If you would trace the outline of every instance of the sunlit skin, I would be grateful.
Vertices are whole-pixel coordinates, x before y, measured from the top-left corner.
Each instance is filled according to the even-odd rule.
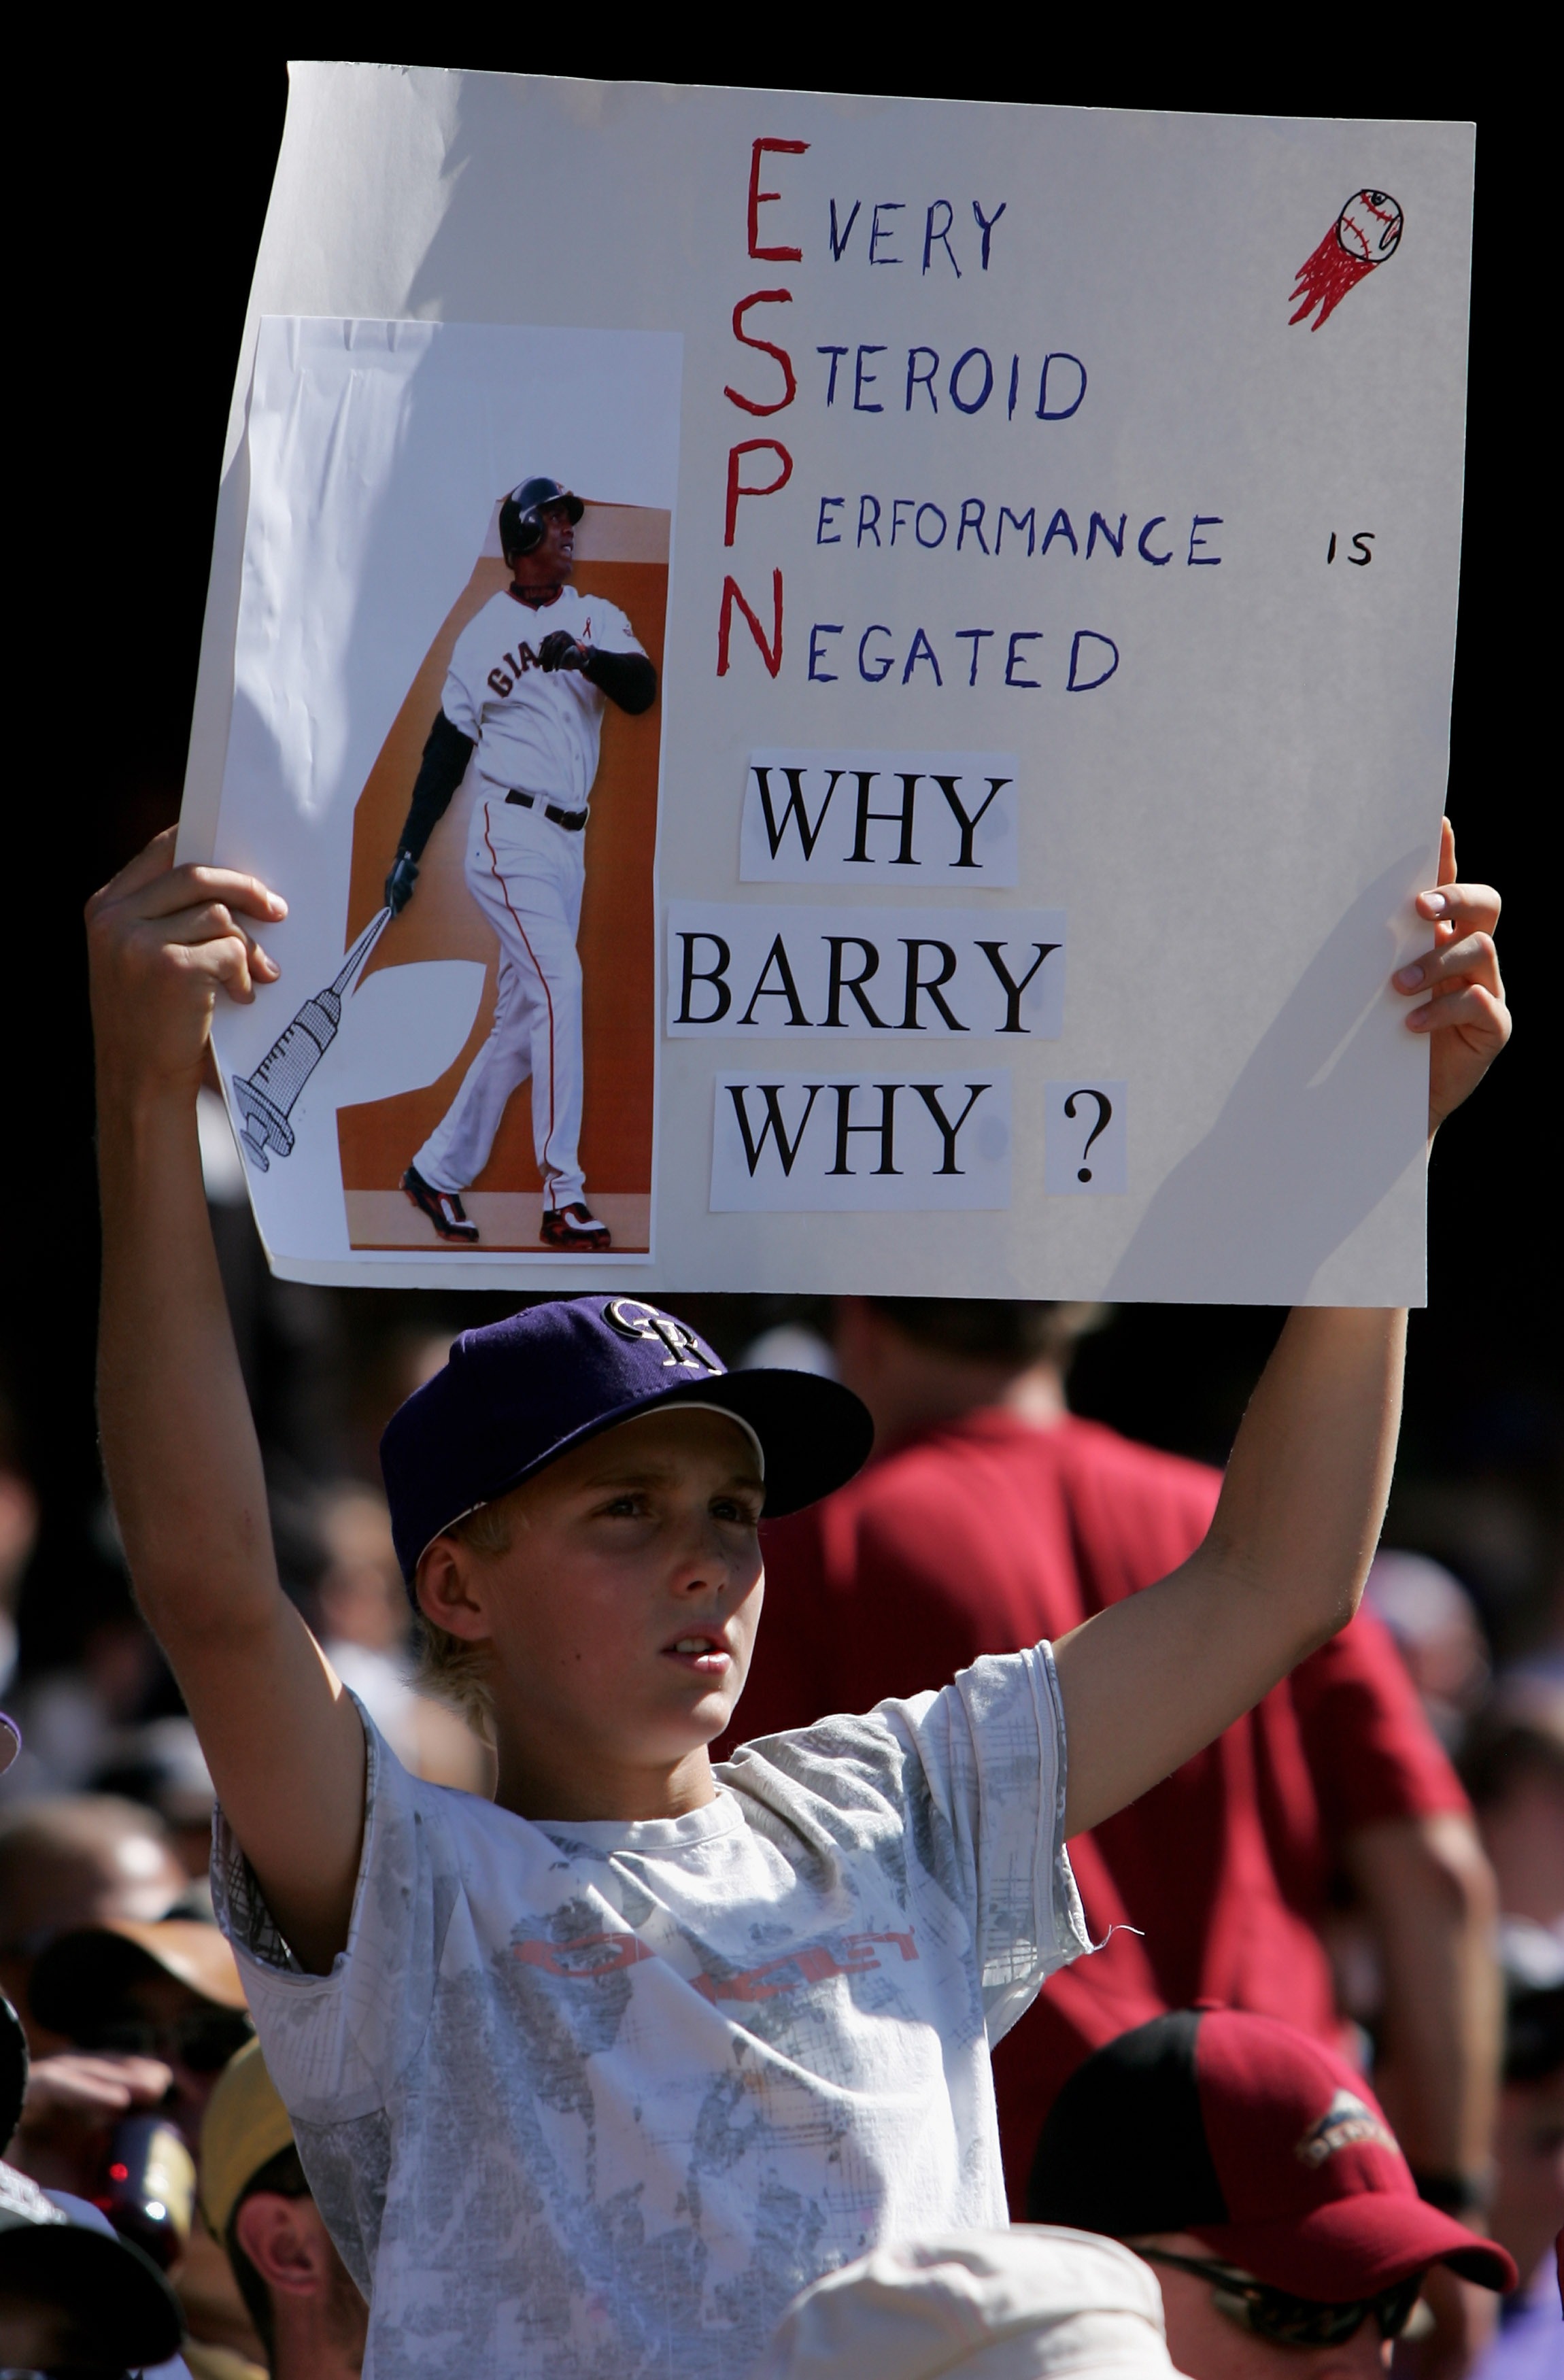
[[[347,2380],[361,2372],[368,2329],[368,2309],[343,2264],[312,2199],[258,2191],[243,2201],[233,2220],[236,2241],[267,2288],[271,2304],[274,2346],[271,2364],[273,2380]]]
[[[511,562],[513,585],[518,594],[535,609],[547,608],[574,575],[576,527],[564,507],[555,505],[543,510],[544,535],[541,543],[529,553],[514,557]]]
[[[1370,2380],[1391,2368],[1392,2344],[1381,2339],[1376,2321],[1368,2315],[1351,2339],[1335,2347],[1300,2347],[1273,2344],[1239,2325],[1216,2306],[1211,2285],[1195,2276],[1160,2265],[1153,2266],[1162,2292],[1170,2357],[1184,2380]],[[1214,2260],[1213,2249],[1192,2233],[1153,2234],[1129,2244],[1154,2246],[1191,2258]]]
[[[609,1430],[551,1465],[503,1501],[512,1540],[504,1555],[486,1556],[458,1537],[438,1537],[420,1561],[417,1593],[425,1616],[463,1641],[492,1646],[490,1670],[502,1805],[531,1819],[634,1819],[677,1815],[710,1802],[716,1792],[706,1746],[725,1730],[748,1670],[764,1589],[757,1529],[765,1490],[743,1428],[716,1413],[667,1407]]]

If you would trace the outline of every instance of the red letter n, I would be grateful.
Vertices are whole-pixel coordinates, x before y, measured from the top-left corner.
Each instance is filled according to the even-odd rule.
[[[753,260],[801,261],[802,250],[793,247],[762,247],[758,245],[759,235],[758,211],[760,204],[778,201],[782,193],[762,191],[759,187],[762,153],[803,154],[810,145],[802,141],[763,138],[754,140],[748,195],[748,253]]]
[[[779,674],[782,653],[782,577],[779,568],[773,571],[774,641],[769,644],[759,620],[732,577],[724,577],[720,618],[717,675],[727,674],[730,665],[730,641],[733,610],[736,604],[750,630],[770,676],[775,679]]]

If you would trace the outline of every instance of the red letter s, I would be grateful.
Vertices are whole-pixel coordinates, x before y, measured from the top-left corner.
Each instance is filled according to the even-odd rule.
[[[796,395],[796,381],[789,354],[779,346],[748,334],[743,328],[743,318],[755,304],[792,302],[792,294],[789,290],[756,291],[739,301],[733,312],[733,331],[736,340],[772,358],[782,367],[785,394],[774,403],[764,404],[747,398],[729,385],[723,393],[736,406],[757,416],[769,416],[790,406]]]

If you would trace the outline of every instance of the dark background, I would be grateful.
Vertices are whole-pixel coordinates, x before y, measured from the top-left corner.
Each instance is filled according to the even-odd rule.
[[[42,1495],[44,1528],[23,1596],[24,1666],[67,1658],[77,1613],[124,1592],[103,1516],[91,1409],[97,1244],[89,1029],[79,921],[82,900],[178,811],[221,452],[249,279],[286,102],[282,56],[234,47],[211,65],[153,51],[79,66],[33,221],[64,227],[63,255],[13,370],[32,432],[11,466],[45,521],[40,589],[55,581],[54,621],[34,620],[44,654],[27,775],[11,798],[42,832],[37,897],[11,923],[28,1028],[11,1038],[25,1081],[13,1095],[3,1378],[12,1450]],[[1438,1554],[1474,1589],[1502,1656],[1539,1640],[1558,1577],[1564,1438],[1550,1215],[1558,1205],[1540,1129],[1551,1030],[1542,982],[1550,856],[1531,794],[1539,746],[1532,642],[1515,610],[1534,522],[1521,503],[1518,457],[1543,445],[1525,360],[1547,262],[1528,228],[1547,219],[1509,77],[1467,55],[1431,64],[1359,55],[1343,28],[1323,50],[1299,18],[1296,40],[1244,65],[1206,35],[1194,47],[1082,35],[1064,44],[990,32],[980,69],[952,67],[925,21],[896,12],[878,24],[873,58],[796,20],[758,57],[724,44],[720,69],[735,81],[1174,109],[1478,118],[1478,166],[1465,538],[1449,796],[1464,874],[1502,887],[1505,976],[1520,1022],[1514,1044],[1479,1099],[1441,1138],[1430,1189],[1430,1305],[1413,1319],[1407,1429],[1388,1536]],[[1219,1460],[1280,1317],[1229,1307],[1122,1307],[1078,1361],[1073,1402],[1139,1436]],[[273,1438],[294,1442],[306,1470],[352,1461],[317,1414],[374,1400],[377,1350],[396,1330],[481,1319],[503,1300],[310,1291],[261,1302],[249,1345],[253,1388]],[[712,79],[705,39],[612,33],[601,17],[592,35],[466,63],[584,75]],[[702,1298],[685,1305],[732,1353],[777,1303]],[[1338,905],[1334,887],[1299,884],[1327,922]],[[1198,965],[1198,918],[1180,921],[1183,964]],[[1394,440],[1388,421],[1356,423],[1357,433]]]

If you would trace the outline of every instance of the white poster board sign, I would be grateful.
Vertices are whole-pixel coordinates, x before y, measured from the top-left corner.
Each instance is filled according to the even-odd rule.
[[[297,67],[234,404],[180,851],[258,868],[289,898],[278,986],[219,1018],[219,1059],[268,1255],[288,1278],[377,1282],[1374,1303],[1422,1299],[1426,1045],[1405,1031],[1387,978],[1420,938],[1409,904],[1432,869],[1444,789],[1459,553],[1472,128],[1189,116],[577,82],[359,66]],[[502,500],[540,476],[573,497],[573,575],[555,601],[514,586]],[[456,769],[420,842],[409,808],[440,717]],[[394,915],[382,889],[400,848],[417,843],[417,883]],[[406,1194],[407,1172],[458,1203],[459,1235]],[[584,1246],[549,1219],[583,1208],[603,1228]]]

